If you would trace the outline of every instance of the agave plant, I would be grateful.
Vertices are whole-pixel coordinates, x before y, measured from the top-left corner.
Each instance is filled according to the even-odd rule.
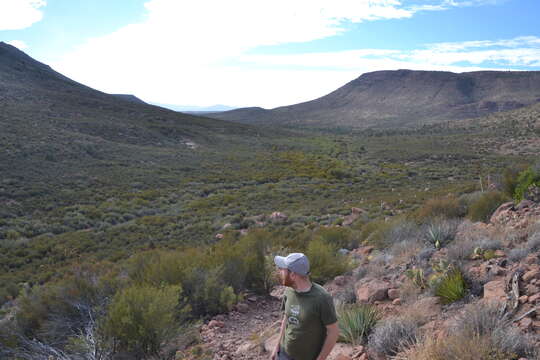
[[[367,304],[354,304],[350,305],[344,305],[338,308],[338,323],[340,331],[340,340],[344,342],[350,343],[354,346],[358,345],[365,341],[372,329],[380,318],[380,314],[375,306]]]
[[[467,290],[465,281],[461,272],[459,269],[454,268],[447,273],[438,281],[434,287],[434,291],[435,295],[439,297],[444,304],[448,304],[456,301],[462,298],[466,295]]]

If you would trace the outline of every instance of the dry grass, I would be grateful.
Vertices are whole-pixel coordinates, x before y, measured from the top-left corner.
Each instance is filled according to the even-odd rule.
[[[517,359],[515,355],[503,352],[493,347],[490,339],[485,336],[475,337],[468,334],[461,333],[456,334],[444,339],[429,339],[423,343],[412,347],[404,351],[394,358],[401,360],[504,360]]]

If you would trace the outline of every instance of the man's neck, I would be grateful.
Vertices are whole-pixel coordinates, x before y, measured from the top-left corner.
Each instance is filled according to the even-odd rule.
[[[296,292],[300,292],[300,293],[304,292],[308,292],[311,289],[312,285],[311,281],[307,280],[300,282],[293,287]]]

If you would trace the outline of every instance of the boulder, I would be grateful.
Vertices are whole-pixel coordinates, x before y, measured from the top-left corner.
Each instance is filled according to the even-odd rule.
[[[247,313],[249,310],[249,306],[247,304],[243,303],[239,303],[237,304],[236,305],[236,310],[241,313]]]
[[[484,285],[484,290],[483,299],[490,301],[495,301],[497,302],[506,301],[506,285],[504,279],[494,280],[489,282]]]
[[[341,275],[339,276],[338,276],[334,279],[334,283],[339,286],[341,286],[345,285],[346,281],[346,280],[345,276]]]
[[[224,322],[217,320],[211,320],[208,324],[208,328],[210,329],[219,328],[223,328],[225,326]]]
[[[388,297],[390,300],[394,300],[400,297],[400,293],[398,289],[389,289],[388,292]]]
[[[536,303],[540,302],[540,293],[536,293],[535,295],[529,296],[528,301],[528,302],[532,304],[536,304]]]
[[[540,279],[540,269],[536,268],[526,272],[526,273],[523,274],[522,279],[525,282],[529,282],[534,279]]]
[[[490,218],[490,222],[494,224],[499,223],[504,223],[504,219],[508,216],[508,212],[512,210],[513,210],[514,204],[513,202],[508,202],[501,205],[500,205]]]
[[[355,250],[354,252],[359,255],[363,256],[367,256],[375,249],[374,246],[364,246]]]
[[[418,309],[422,309],[422,314],[427,318],[432,318],[437,316],[441,313],[442,309],[439,298],[435,297],[426,297],[420,299],[413,304],[414,308]]]
[[[527,208],[533,207],[535,204],[534,202],[526,199],[523,200],[514,208],[518,211],[523,210]]]
[[[273,220],[279,220],[284,221],[288,219],[288,216],[285,214],[281,212],[275,211],[268,217]]]
[[[376,301],[381,301],[387,299],[388,294],[389,284],[381,280],[375,279],[362,285],[358,285],[356,289],[356,295],[358,303],[372,303]]]
[[[241,345],[239,345],[235,353],[235,355],[246,355],[253,354],[257,347],[257,345],[250,342],[248,342]]]

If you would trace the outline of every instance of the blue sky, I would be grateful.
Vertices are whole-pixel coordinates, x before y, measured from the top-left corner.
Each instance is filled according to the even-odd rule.
[[[0,0],[0,40],[10,43],[69,77],[105,92],[134,94],[146,101],[157,103],[206,106],[221,104],[233,106],[261,106],[269,108],[309,100],[326,94],[365,72],[401,68],[462,72],[488,69],[511,70],[540,70],[540,0],[275,0],[271,1],[237,0]]]

